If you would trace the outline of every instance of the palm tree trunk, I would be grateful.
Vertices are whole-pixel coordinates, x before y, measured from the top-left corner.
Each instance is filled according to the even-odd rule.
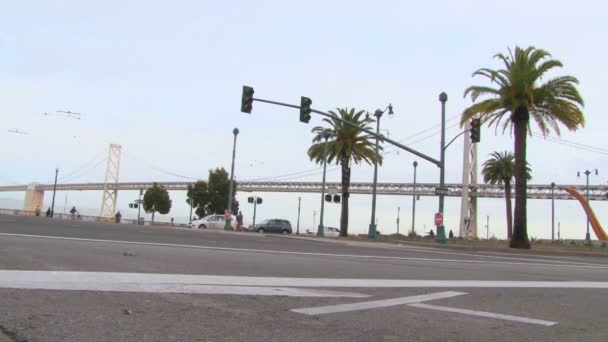
[[[504,180],[506,207],[507,229],[507,236],[509,240],[512,238],[513,226],[512,210],[511,195],[511,187],[510,180]]]
[[[341,211],[340,232],[340,236],[347,237],[348,233],[349,209],[349,193],[350,179],[350,175],[349,158],[342,158],[340,164],[341,162],[342,174],[341,186],[342,200]]]
[[[527,202],[526,197],[527,189],[526,156],[526,143],[529,120],[529,113],[527,108],[523,106],[516,109],[513,117],[515,136],[515,144],[514,148],[515,162],[514,166],[515,192],[514,231],[510,243],[510,248],[530,249],[530,244],[527,233]]]

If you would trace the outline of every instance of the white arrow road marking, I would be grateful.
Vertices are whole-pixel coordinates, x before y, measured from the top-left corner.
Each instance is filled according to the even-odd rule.
[[[389,299],[345,304],[297,309],[292,309],[293,312],[311,315],[317,315],[362,310],[386,307],[408,304],[418,303],[426,301],[453,297],[466,294],[468,293],[448,291],[446,292],[441,292],[429,294]]]
[[[413,304],[409,304],[409,306],[414,307],[433,310],[443,311],[468,315],[499,319],[531,324],[535,324],[545,326],[552,326],[558,323],[556,322],[547,321],[529,318],[509,315],[499,314],[487,312],[471,310],[441,306],[439,306],[421,303],[415,303]]]

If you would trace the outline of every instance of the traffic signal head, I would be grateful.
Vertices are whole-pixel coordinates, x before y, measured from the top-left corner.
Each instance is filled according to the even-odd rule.
[[[301,97],[300,112],[300,121],[304,123],[309,123],[309,122],[311,118],[311,108],[312,100],[306,97]]]
[[[243,86],[242,99],[241,112],[247,113],[251,113],[253,100],[254,90],[252,87],[247,86]]]
[[[341,197],[340,199],[340,195],[334,195],[333,198],[334,203],[340,203]]]
[[[252,197],[248,197],[248,203],[253,203],[254,202],[254,198]]]
[[[259,204],[262,204],[262,198],[260,198],[258,197],[256,201],[258,205]]]
[[[134,204],[132,203],[127,204],[129,205],[129,208],[133,208],[134,206]]]
[[[328,194],[326,194],[325,197],[325,201],[327,202],[331,202],[332,200],[332,195]]]
[[[480,142],[480,134],[481,124],[480,119],[476,118],[471,120],[470,138],[472,143],[476,143]]]

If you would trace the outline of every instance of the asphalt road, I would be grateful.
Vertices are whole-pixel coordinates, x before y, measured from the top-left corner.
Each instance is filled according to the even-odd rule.
[[[283,236],[51,220],[46,218],[0,216],[0,338],[21,341],[436,341],[608,341],[608,329],[605,309],[608,302],[608,259],[604,258],[459,251],[378,244],[314,241]]]

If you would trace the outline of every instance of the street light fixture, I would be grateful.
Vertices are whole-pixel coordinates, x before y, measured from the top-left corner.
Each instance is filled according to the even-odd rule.
[[[592,171],[586,170],[582,173],[584,173],[586,177],[586,194],[587,206],[589,206],[589,175],[592,174]],[[587,218],[586,235],[585,239],[589,244],[590,242],[590,232],[589,227],[590,223],[588,215]],[[598,169],[594,169],[595,176],[596,175],[598,175]],[[578,178],[579,176],[579,179],[581,175],[580,171],[576,173]]]
[[[237,136],[239,133],[239,128],[234,128],[233,132],[234,138],[233,147],[232,160],[230,178],[228,200],[228,205],[227,210],[231,213],[232,209],[232,204],[234,185],[234,170],[235,160],[236,146]],[[224,230],[232,230],[231,223],[232,219],[231,215],[225,220],[225,225]]]
[[[327,157],[328,151],[328,139],[334,135],[331,131],[326,131],[323,133],[324,145],[323,167],[322,190],[321,200],[320,219],[320,223],[318,227],[317,236],[324,236],[324,227],[323,223],[324,217],[324,210],[326,178]]]
[[[379,149],[379,140],[378,136],[380,135],[380,120],[383,114],[388,110],[388,115],[392,117],[394,115],[393,108],[390,103],[384,110],[377,109],[374,114],[376,118],[376,134],[377,134],[375,143],[374,174],[373,180],[372,203],[372,210],[371,217],[368,234],[368,239],[375,239],[376,235],[377,226],[376,221],[376,207],[377,185],[377,181]],[[368,114],[365,119],[370,119]]]

